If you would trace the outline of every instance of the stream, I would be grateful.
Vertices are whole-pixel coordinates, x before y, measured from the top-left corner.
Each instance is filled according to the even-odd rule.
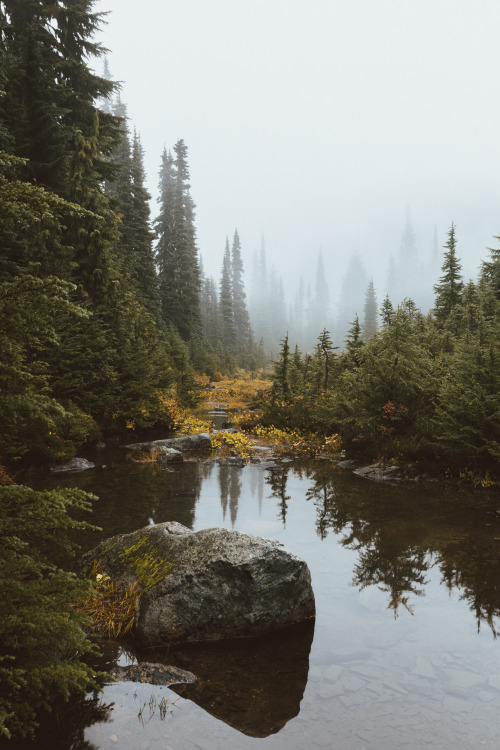
[[[36,747],[70,750],[207,750],[335,748],[342,750],[369,750],[499,748],[500,742],[500,622],[500,508],[498,495],[440,488],[436,485],[380,485],[356,476],[325,460],[306,463],[276,459],[279,466],[272,471],[254,463],[241,468],[220,465],[212,459],[186,461],[183,465],[164,467],[125,461],[124,451],[114,447],[87,456],[104,468],[32,481],[38,490],[59,486],[76,486],[96,494],[92,522],[103,528],[102,533],[85,533],[79,541],[86,550],[96,545],[100,539],[162,521],[176,521],[195,530],[217,526],[281,540],[290,551],[308,561],[318,610],[316,620],[260,638],[213,644],[182,645],[143,654],[111,644],[104,654],[104,667],[146,660],[175,665],[196,673],[200,684],[170,688],[130,682],[107,684],[102,694],[68,707],[67,720],[48,736],[42,729]]]

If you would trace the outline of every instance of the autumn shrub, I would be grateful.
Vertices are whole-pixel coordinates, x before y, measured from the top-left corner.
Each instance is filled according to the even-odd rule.
[[[217,391],[208,390],[207,395],[207,400],[212,402],[216,400],[230,410],[233,409],[246,409],[248,406],[260,401],[263,394],[270,388],[270,383],[269,379],[265,377],[262,371],[258,371],[255,376],[248,372],[242,370],[238,370],[235,377],[220,377],[216,382]]]
[[[78,609],[90,619],[92,630],[97,633],[108,638],[116,638],[127,634],[132,629],[141,595],[155,586],[173,570],[173,564],[166,561],[160,556],[157,549],[147,535],[142,535],[134,542],[123,547],[118,553],[118,558],[130,571],[132,575],[125,583],[115,581],[104,569],[101,559],[95,559],[90,578],[92,586],[89,591],[78,603]]]
[[[249,458],[252,452],[252,447],[253,443],[248,435],[241,431],[233,432],[219,431],[212,436],[212,451],[217,453],[222,456],[235,455],[244,458]]]
[[[165,394],[160,397],[163,409],[163,419],[168,428],[180,435],[187,435],[198,434],[204,432],[208,432],[213,428],[213,424],[210,420],[197,417],[189,408],[183,405],[178,397],[174,394]]]
[[[314,435],[313,433],[305,433],[294,430],[283,429],[272,426],[257,425],[253,431],[253,434],[262,440],[273,445],[274,449],[278,453],[300,457],[315,457],[319,455],[328,455],[333,456],[338,454],[341,448],[341,440],[340,436],[336,434],[326,437]]]

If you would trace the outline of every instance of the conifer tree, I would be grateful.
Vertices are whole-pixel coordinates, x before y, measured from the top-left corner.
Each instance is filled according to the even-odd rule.
[[[309,309],[309,334],[312,339],[325,324],[329,316],[329,296],[328,285],[326,279],[322,249],[320,249],[318,256],[315,283],[315,293],[311,301]]]
[[[143,152],[139,137],[134,130],[131,165],[131,178],[132,196],[131,215],[129,219],[129,249],[130,265],[129,272],[141,298],[144,302],[146,309],[154,315],[158,314],[158,287],[152,247],[153,235],[150,226],[150,213],[149,202],[151,197],[145,186],[145,176],[143,162]]]
[[[273,400],[280,397],[286,401],[290,396],[290,374],[291,364],[290,349],[288,341],[288,333],[282,341],[279,359],[275,363],[272,385],[272,392]]]
[[[369,339],[376,331],[378,327],[377,320],[377,304],[373,280],[371,280],[368,286],[365,297],[364,314],[362,333],[363,340]]]
[[[364,344],[361,334],[361,326],[360,326],[357,314],[348,333],[346,340],[346,349],[344,357],[344,361],[349,369],[358,369],[361,363],[361,354]]]
[[[174,150],[175,156],[173,160],[164,152],[160,177],[160,214],[156,222],[156,229],[158,240],[156,252],[159,269],[160,296],[162,316],[165,322],[174,324],[183,340],[187,341],[199,329],[200,313],[199,305],[200,283],[199,263],[194,224],[194,205],[190,193],[189,175],[186,145],[182,139],[175,144]]]
[[[358,313],[363,308],[365,292],[368,284],[368,279],[361,256],[357,253],[353,253],[350,257],[347,270],[342,282],[340,297],[339,312],[339,316],[337,328],[337,336],[340,340],[344,339],[351,322]]]
[[[493,293],[496,299],[500,301],[500,247],[494,249],[488,248],[490,255],[490,259],[481,263],[480,283],[481,285],[490,289]],[[500,237],[495,237],[495,239],[500,241]]]
[[[4,24],[1,31],[6,73],[5,95],[0,103],[0,114],[15,140],[15,154],[27,159],[22,177],[49,188],[66,197],[66,171],[74,149],[79,147],[74,135],[80,130],[84,138],[95,137],[94,127],[96,108],[95,101],[109,95],[117,85],[94,74],[88,64],[88,58],[102,55],[103,48],[91,39],[103,21],[103,14],[91,12],[95,0],[61,0],[57,3],[48,3],[43,0],[6,0],[2,3]],[[97,151],[100,156],[110,152],[117,137],[119,123],[113,115],[102,112],[101,127],[97,137]],[[94,164],[101,180],[110,174],[109,165],[100,157]]]
[[[70,228],[70,239],[74,248],[77,267],[75,274],[75,281],[80,284],[88,297],[97,304],[104,302],[112,304],[116,293],[117,270],[113,255],[113,247],[117,239],[117,217],[110,208],[109,203],[102,190],[96,165],[98,150],[99,117],[96,110],[93,135],[87,137],[80,131],[76,131],[74,149],[69,169],[67,194],[70,200],[86,209],[87,213],[82,217],[77,215],[73,216]]]
[[[324,328],[318,338],[316,353],[319,358],[319,362],[321,375],[321,388],[326,391],[330,384],[333,373],[334,363],[336,356],[334,352],[338,347],[334,346],[329,332]]]
[[[443,256],[442,273],[438,283],[434,287],[435,295],[435,301],[434,314],[441,327],[449,317],[454,307],[462,301],[463,293],[463,280],[461,274],[461,266],[456,253],[456,247],[455,226],[452,222],[448,235],[448,239],[445,245],[445,252]]]
[[[231,257],[232,289],[234,322],[237,344],[240,349],[250,346],[251,341],[250,322],[245,300],[246,298],[243,276],[244,268],[241,253],[241,244],[238,232],[235,229],[231,252]]]
[[[380,315],[382,322],[383,327],[390,326],[392,322],[394,314],[394,308],[388,294],[382,303]]]
[[[231,254],[229,245],[229,241],[226,237],[226,242],[220,284],[220,310],[222,326],[222,340],[224,349],[231,353],[235,353],[237,342],[237,332],[235,322],[234,307],[232,289],[232,271]]]

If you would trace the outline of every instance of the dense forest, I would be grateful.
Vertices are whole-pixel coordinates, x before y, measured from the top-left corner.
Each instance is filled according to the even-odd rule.
[[[241,243],[237,229],[226,241],[219,280],[205,275],[198,249],[186,143],[181,139],[161,155],[159,174],[160,195],[157,215],[152,218],[139,133],[130,130],[124,103],[105,65],[102,77],[91,67],[105,52],[93,38],[103,19],[93,11],[93,1],[1,0],[0,5],[0,405],[0,524],[2,597],[0,635],[0,732],[6,735],[31,733],[38,709],[48,706],[55,695],[67,696],[95,685],[96,674],[79,658],[92,649],[83,636],[84,615],[73,606],[88,586],[45,558],[47,540],[57,540],[67,552],[71,547],[66,533],[83,525],[71,516],[89,508],[89,497],[78,491],[37,492],[13,483],[19,466],[64,462],[83,444],[123,430],[173,427],[171,401],[195,405],[200,373],[213,378],[241,367],[253,371],[266,365],[266,354],[275,351],[274,372],[264,406],[263,423],[329,435],[340,433],[344,448],[361,456],[411,460],[437,459],[486,483],[497,479],[500,453],[500,249],[490,250],[476,282],[462,279],[455,225],[449,231],[431,311],[424,315],[409,297],[398,304],[387,297],[379,308],[373,283],[362,276],[365,298],[362,318],[354,317],[346,337],[338,327],[335,341],[327,329],[328,293],[320,254],[314,295],[300,287],[288,312],[279,273],[267,267],[264,247],[254,260],[254,293],[247,304]]]

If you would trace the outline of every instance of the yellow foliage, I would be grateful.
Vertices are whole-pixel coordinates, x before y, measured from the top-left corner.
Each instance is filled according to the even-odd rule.
[[[254,377],[248,372],[239,369],[236,377],[220,377],[217,381],[217,391],[207,390],[206,402],[213,402],[215,395],[219,404],[223,403],[225,407],[229,409],[238,408],[247,408],[248,404],[257,399],[266,391],[270,389],[270,380],[264,377],[262,371],[258,371],[258,377]]]
[[[83,612],[91,619],[94,632],[109,638],[116,638],[129,632],[133,625],[137,608],[139,581],[129,581],[125,590],[116,586],[106,573],[102,572],[100,561],[96,560],[93,567],[92,578],[95,583],[93,590],[82,599],[77,606],[78,610]]]
[[[218,452],[220,456],[235,455],[247,459],[251,455],[253,444],[250,438],[244,433],[239,431],[234,433],[220,431],[212,436],[212,452]]]
[[[170,422],[171,427],[180,435],[187,435],[198,434],[204,432],[209,432],[213,428],[213,424],[210,420],[197,418],[188,408],[183,406],[175,395],[163,394],[159,396],[166,419]]]
[[[252,433],[261,439],[275,446],[276,451],[283,454],[290,454],[295,456],[314,457],[320,455],[336,455],[340,450],[341,444],[341,440],[340,436],[336,434],[325,438],[310,434],[303,435],[296,430],[286,430],[277,428],[273,426],[267,427],[261,425],[257,425],[252,429]]]
[[[133,625],[138,606],[140,595],[154,586],[173,570],[173,564],[160,559],[156,548],[146,536],[142,536],[133,544],[126,547],[119,553],[119,557],[129,566],[135,577],[135,581],[129,580],[126,588],[117,586],[103,570],[101,561],[95,559],[91,578],[94,583],[93,589],[78,604],[77,609],[83,612],[91,619],[94,632],[109,638],[116,638],[129,632]]]

